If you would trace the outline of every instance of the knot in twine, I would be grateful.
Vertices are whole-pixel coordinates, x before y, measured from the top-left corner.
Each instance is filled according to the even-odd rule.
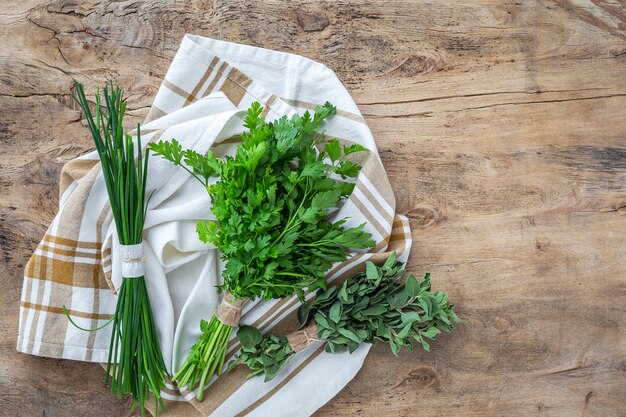
[[[305,349],[310,346],[313,342],[322,341],[317,336],[317,326],[315,322],[311,321],[306,327],[300,330],[290,333],[286,336],[289,344],[294,352],[298,352]]]
[[[219,305],[215,314],[216,318],[222,323],[229,326],[234,327],[238,326],[241,318],[242,309],[244,305],[249,299],[234,299],[234,297],[230,292],[226,292],[220,304]]]
[[[137,244],[131,245],[120,245],[120,252],[122,260],[122,278],[139,278],[144,276],[144,265],[143,248],[141,243]]]

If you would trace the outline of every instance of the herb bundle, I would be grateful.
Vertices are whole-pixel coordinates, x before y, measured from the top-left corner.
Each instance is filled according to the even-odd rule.
[[[196,229],[201,241],[215,245],[219,249],[226,264],[223,273],[224,284],[219,289],[226,294],[211,322],[201,321],[202,336],[193,347],[186,361],[173,377],[180,385],[192,389],[199,379],[198,400],[202,400],[204,386],[214,373],[222,372],[227,347],[232,331],[238,324],[243,304],[248,299],[261,298],[266,300],[286,297],[295,293],[303,301],[305,292],[327,287],[325,273],[335,262],[344,261],[351,249],[362,249],[375,245],[370,235],[363,231],[364,224],[348,228],[344,219],[333,222],[328,219],[328,211],[353,192],[354,184],[344,180],[358,176],[361,166],[347,159],[350,154],[367,150],[358,144],[341,146],[337,139],[326,140],[318,131],[321,124],[336,113],[336,108],[329,103],[317,107],[313,116],[307,112],[267,123],[261,115],[263,110],[259,103],[253,103],[244,119],[244,127],[249,130],[241,135],[242,142],[237,148],[234,156],[216,157],[212,151],[202,155],[192,150],[184,150],[176,140],[154,143],[150,145],[154,153],[183,168],[205,187],[211,198],[215,221],[200,221]],[[210,183],[211,177],[218,177],[217,182]]]
[[[164,408],[160,393],[165,384],[166,369],[163,361],[143,272],[141,253],[142,234],[146,210],[146,184],[149,152],[142,158],[140,130],[137,125],[137,143],[136,148],[131,137],[123,134],[123,122],[126,106],[121,89],[110,84],[103,89],[106,111],[103,111],[100,95],[96,93],[95,118],[92,113],[81,83],[75,83],[76,100],[85,115],[99,156],[111,208],[122,250],[131,257],[123,261],[123,277],[114,314],[107,367],[106,383],[111,377],[111,391],[119,396],[130,393],[134,401],[133,408],[138,405],[142,416],[146,415],[144,405],[151,392],[157,402],[157,411]]]
[[[459,320],[448,301],[446,292],[431,292],[429,273],[421,281],[411,274],[403,284],[393,282],[403,273],[402,264],[396,261],[395,253],[390,256],[381,268],[368,261],[366,265],[366,271],[346,280],[342,286],[320,290],[313,301],[300,307],[298,317],[302,330],[286,336],[264,335],[256,328],[251,326],[241,326],[237,335],[242,347],[241,352],[228,365],[229,370],[242,363],[250,369],[249,377],[264,374],[266,382],[273,379],[287,364],[296,353],[306,347],[314,340],[321,340],[326,343],[325,350],[330,353],[353,352],[363,343],[374,344],[378,340],[388,343],[393,354],[397,355],[403,345],[413,350],[413,342],[417,342],[426,350],[431,349],[426,339],[433,339],[442,331],[450,331]]]

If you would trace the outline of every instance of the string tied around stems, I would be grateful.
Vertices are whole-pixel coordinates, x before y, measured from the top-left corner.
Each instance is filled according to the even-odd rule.
[[[122,269],[122,277],[125,279],[139,278],[144,276],[144,264],[143,247],[142,242],[138,244],[124,245],[120,245],[120,250],[122,261],[121,265]]]
[[[240,321],[243,307],[248,300],[247,298],[239,299],[235,299],[233,295],[229,292],[226,292],[216,311],[215,315],[218,320],[224,324],[233,327],[238,326]]]
[[[305,349],[310,346],[314,342],[322,341],[317,336],[317,326],[315,322],[311,321],[305,328],[289,333],[286,337],[290,346],[294,352],[298,352]]]
[[[249,299],[236,299],[231,293],[226,292],[214,315],[208,323],[205,322],[205,328],[195,347],[197,354],[196,360],[192,361],[186,360],[176,373],[173,378],[179,387],[186,386],[191,390],[196,386],[196,382],[199,381],[196,397],[198,401],[202,401],[206,384],[214,374],[221,374],[224,363],[229,342],[233,329],[239,325],[243,307]]]

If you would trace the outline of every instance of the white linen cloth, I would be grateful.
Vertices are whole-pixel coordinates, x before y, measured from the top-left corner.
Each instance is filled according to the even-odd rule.
[[[367,253],[357,253],[347,262],[334,266],[328,274],[329,280],[339,282],[362,269],[366,259],[382,262],[391,251],[396,251],[401,261],[406,261],[410,251],[411,237],[407,219],[395,213],[395,200],[380,160],[374,139],[355,103],[332,71],[323,65],[300,56],[195,36],[186,35],[159,90],[142,131],[142,142],[176,139],[185,147],[204,154],[211,148],[219,155],[233,152],[238,143],[233,138],[244,130],[242,124],[246,109],[254,100],[264,105],[267,120],[302,112],[329,101],[338,107],[338,114],[323,126],[327,136],[365,146],[370,152],[359,161],[364,166],[352,196],[333,214],[337,219],[347,217],[349,226],[367,222],[366,229],[379,244]],[[106,327],[94,336],[64,324],[67,319],[53,310],[61,305],[67,305],[78,324],[87,327],[102,324],[114,311],[116,296],[105,284],[119,289],[123,260],[108,205],[103,178],[98,164],[78,175],[64,188],[60,210],[47,235],[26,270],[20,317],[19,350],[26,353],[106,363],[111,327]],[[150,157],[147,194],[153,194],[148,204],[143,246],[145,275],[162,351],[167,368],[172,374],[180,367],[200,334],[199,319],[209,320],[221,299],[215,287],[221,282],[222,261],[216,249],[199,241],[195,229],[198,219],[213,219],[207,191],[183,170],[158,157]],[[339,392],[360,369],[370,346],[363,346],[352,354],[325,354],[319,342],[299,354],[285,370],[268,384],[261,378],[245,379],[245,369],[214,378],[201,404],[194,400],[194,392],[180,391],[170,383],[164,394],[168,415],[235,416],[308,416]],[[295,298],[265,302],[253,301],[245,305],[242,321],[268,331],[284,333],[297,327],[294,315],[299,305]],[[73,263],[79,265],[78,253],[86,244],[95,244],[99,255],[89,262],[105,273],[99,279],[101,285],[92,284],[93,276],[84,277],[74,270],[70,281],[36,266],[45,254],[55,263],[59,258],[58,247],[76,242]],[[70,215],[81,217],[78,225],[63,233]],[[62,340],[48,334],[47,328],[63,328]],[[97,160],[97,153],[93,152],[78,159],[82,163]],[[233,341],[229,353],[234,354],[239,345]]]

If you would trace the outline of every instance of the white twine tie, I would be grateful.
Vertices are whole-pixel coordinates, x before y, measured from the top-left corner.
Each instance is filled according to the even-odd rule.
[[[130,245],[120,245],[120,249],[122,260],[122,278],[139,278],[144,276],[144,266],[143,247],[141,242],[140,244]]]

